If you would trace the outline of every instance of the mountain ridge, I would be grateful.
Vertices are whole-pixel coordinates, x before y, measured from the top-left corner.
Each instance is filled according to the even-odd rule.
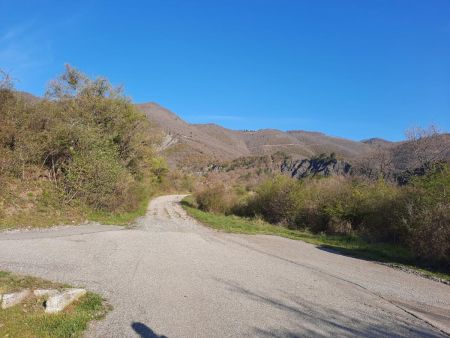
[[[156,125],[166,133],[166,138],[170,140],[170,146],[164,149],[164,153],[172,167],[183,167],[202,166],[212,162],[221,162],[247,156],[269,155],[281,151],[297,159],[306,158],[324,153],[335,153],[338,157],[346,159],[353,159],[370,151],[373,147],[369,144],[340,137],[329,136],[321,132],[297,130],[284,131],[271,128],[255,130],[233,130],[215,123],[197,124],[188,123],[173,112],[157,103],[150,102],[135,105]]]

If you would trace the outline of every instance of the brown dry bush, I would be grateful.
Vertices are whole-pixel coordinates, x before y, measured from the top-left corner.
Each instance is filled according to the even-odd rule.
[[[237,194],[233,189],[222,184],[215,184],[201,189],[194,194],[195,199],[199,209],[210,212],[221,213],[227,214],[231,213],[233,208],[237,207],[239,204],[239,199]]]
[[[259,215],[269,222],[278,224],[279,223],[284,223],[290,225],[295,222],[299,201],[296,194],[300,183],[285,176],[279,176],[273,179],[270,179],[261,184],[256,190],[256,194],[248,200],[248,214]]]

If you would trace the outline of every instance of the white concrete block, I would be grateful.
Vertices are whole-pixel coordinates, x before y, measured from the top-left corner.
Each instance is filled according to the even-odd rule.
[[[69,305],[73,302],[81,297],[86,294],[86,289],[67,289],[67,290],[52,296],[48,298],[46,302],[46,306],[45,313],[56,313],[60,312]]]
[[[21,302],[31,294],[31,292],[28,288],[19,292],[4,294],[2,298],[2,303],[1,305],[2,309],[10,308],[11,307],[21,303]]]

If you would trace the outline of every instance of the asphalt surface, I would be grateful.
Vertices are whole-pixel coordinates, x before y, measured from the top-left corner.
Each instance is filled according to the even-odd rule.
[[[104,320],[94,323],[86,334],[90,337],[234,337],[249,336],[272,337],[336,336],[444,336],[450,332],[450,286],[385,266],[328,252],[306,243],[273,236],[225,234],[208,229],[189,218],[177,203],[183,196],[161,196],[151,202],[147,215],[138,221],[134,229],[100,225],[88,225],[41,230],[8,232],[0,233],[0,269],[42,277],[83,287],[103,295],[114,308]]]

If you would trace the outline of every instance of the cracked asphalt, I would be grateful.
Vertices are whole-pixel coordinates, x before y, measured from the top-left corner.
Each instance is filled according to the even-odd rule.
[[[347,336],[421,336],[440,337],[450,333],[450,286],[382,265],[325,251],[310,244],[273,236],[225,234],[209,229],[189,218],[179,204],[182,194],[157,197],[150,203],[147,215],[139,220],[132,229],[95,224],[39,230],[0,232],[0,269],[8,270],[81,286],[104,296],[114,308],[105,319],[94,323],[87,332],[88,337],[225,337],[257,336],[262,337]]]

